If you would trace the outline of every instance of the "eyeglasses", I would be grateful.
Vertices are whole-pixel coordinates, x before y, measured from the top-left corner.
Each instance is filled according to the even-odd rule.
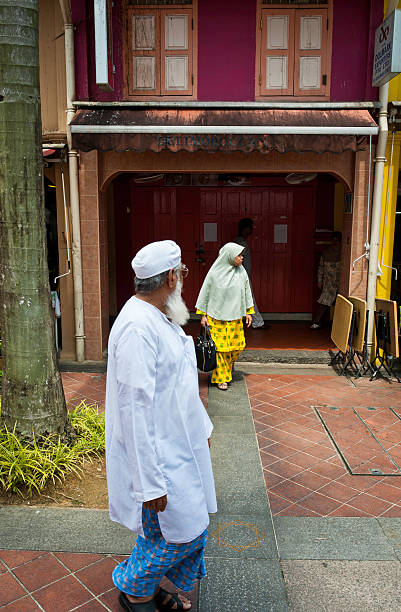
[[[181,275],[184,280],[188,275],[189,273],[189,270],[186,265],[182,263],[180,269]]]

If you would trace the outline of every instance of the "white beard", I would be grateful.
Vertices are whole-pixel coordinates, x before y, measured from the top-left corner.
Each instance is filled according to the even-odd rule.
[[[182,290],[182,282],[180,278],[178,278],[176,287],[174,291],[168,297],[165,304],[167,317],[177,324],[181,326],[186,324],[190,318],[190,314],[181,294]]]

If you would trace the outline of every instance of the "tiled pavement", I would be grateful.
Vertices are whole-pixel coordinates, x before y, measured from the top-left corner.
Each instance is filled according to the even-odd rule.
[[[271,509],[274,515],[282,517],[349,517],[401,517],[401,477],[353,476],[348,473],[311,406],[335,406],[344,409],[348,408],[401,406],[401,385],[378,381],[370,383],[366,380],[358,381],[355,386],[342,377],[313,375],[247,374],[246,380],[251,403]],[[118,610],[117,593],[111,582],[111,570],[122,557],[108,554],[63,553],[42,551],[10,551],[0,551],[0,605],[2,609],[23,612],[41,610],[46,612]],[[67,402],[73,406],[83,400],[96,403],[104,410],[105,374],[62,373]],[[201,396],[207,402],[207,375],[201,377]]]
[[[69,407],[73,407],[84,401],[88,404],[97,403],[100,411],[104,411],[106,382],[106,373],[62,372],[62,379],[66,401]],[[200,396],[205,405],[207,405],[208,389],[208,378],[207,374],[199,374],[199,386]]]
[[[82,612],[94,612],[98,610],[118,610],[116,590],[111,580],[111,571],[121,559],[117,556],[90,554],[66,553],[57,553],[38,551],[0,551],[0,604],[4,609],[19,612],[28,612],[42,610],[60,612],[75,610]]]
[[[66,401],[69,407],[73,407],[84,401],[88,404],[92,404],[97,403],[100,411],[104,411],[106,382],[106,373],[70,372],[61,372],[62,379]]]
[[[337,429],[337,441],[344,454],[357,467],[355,471],[366,471],[368,467],[381,459],[386,466],[389,462],[384,453],[372,464],[373,451],[369,452],[366,440],[353,446],[356,421],[352,408],[365,416],[369,414],[369,424],[380,438],[392,440],[386,444],[395,459],[400,458],[401,421],[387,409],[392,406],[397,411],[401,406],[401,385],[381,380],[370,382],[366,379],[349,382],[346,377],[280,374],[267,375],[249,374],[246,378],[270,504],[273,515],[284,516],[379,517],[401,517],[401,476],[362,476],[350,474],[312,407],[319,407],[328,414],[330,407],[337,407],[344,420],[343,427]]]
[[[41,610],[47,612],[65,612],[75,610],[82,612],[94,612],[108,610],[113,612],[121,609],[117,600],[117,592],[111,580],[112,569],[125,557],[114,555],[49,552],[42,551],[0,550],[0,609],[18,612],[31,612]],[[67,404],[71,407],[84,401],[88,404],[97,403],[100,410],[104,411],[106,374],[102,373],[63,372],[62,377]],[[200,396],[207,406],[208,389],[207,375],[200,375]],[[191,599],[196,600],[197,596],[196,592],[191,595]]]
[[[118,592],[112,583],[111,574],[116,564],[123,560],[126,556],[56,552],[0,550],[0,609],[18,612],[36,612],[40,610],[48,612],[93,612],[109,610],[113,612],[121,610],[118,601]],[[192,593],[191,600],[195,599],[198,594]]]

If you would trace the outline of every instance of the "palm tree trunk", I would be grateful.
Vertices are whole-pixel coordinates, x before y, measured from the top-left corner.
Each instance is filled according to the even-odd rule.
[[[0,0],[0,293],[3,366],[3,382],[1,412],[1,420],[11,427],[16,421],[18,431],[23,434],[63,433],[67,423],[65,400],[57,364],[54,337],[54,316],[51,306],[48,271],[44,206],[38,44],[38,0]]]

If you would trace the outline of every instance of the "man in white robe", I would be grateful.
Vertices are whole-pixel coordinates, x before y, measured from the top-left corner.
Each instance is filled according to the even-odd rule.
[[[118,601],[126,611],[147,612],[190,608],[190,602],[159,589],[160,579],[165,575],[180,589],[188,591],[193,589],[196,580],[205,575],[203,554],[209,521],[209,513],[217,511],[213,476],[208,443],[213,427],[199,396],[197,368],[193,340],[184,333],[180,326],[188,319],[188,311],[181,297],[182,279],[188,272],[181,262],[181,249],[172,240],[149,244],[139,251],[131,263],[135,273],[136,294],[127,301],[115,321],[109,337],[106,400],[106,456],[110,517],[138,534],[136,545],[130,558],[117,566],[113,573],[113,580],[120,592]]]

